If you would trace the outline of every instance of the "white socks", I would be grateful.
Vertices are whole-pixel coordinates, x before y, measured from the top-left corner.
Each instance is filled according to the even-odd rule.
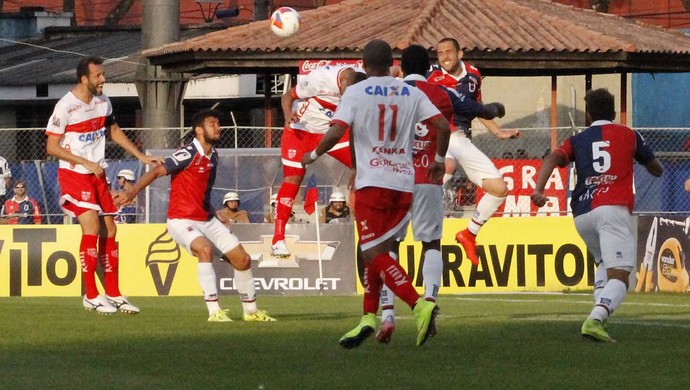
[[[606,284],[608,280],[607,273],[606,269],[604,265],[600,263],[597,267],[595,271],[594,280],[594,299],[595,305],[598,301],[598,299]]]
[[[497,197],[490,194],[486,193],[482,198],[477,205],[476,210],[467,227],[472,234],[477,235],[481,228],[489,218],[491,218],[505,200],[505,197]]]
[[[234,285],[240,296],[245,314],[246,313],[254,313],[257,311],[256,298],[256,292],[254,282],[253,274],[251,269],[243,271],[235,270]]]
[[[617,279],[610,279],[606,284],[606,285],[601,292],[596,302],[596,306],[592,310],[589,316],[590,319],[594,319],[602,322],[606,320],[610,314],[614,312],[619,307],[623,301],[627,292],[625,283]]]
[[[441,252],[435,249],[429,249],[425,253],[423,268],[422,272],[424,280],[425,292],[425,299],[436,301],[438,296],[438,292],[440,288],[440,283],[442,275],[443,267]]]
[[[216,282],[216,276],[212,263],[199,262],[198,265],[198,278],[208,310],[209,316],[221,309],[218,302],[218,292]]]

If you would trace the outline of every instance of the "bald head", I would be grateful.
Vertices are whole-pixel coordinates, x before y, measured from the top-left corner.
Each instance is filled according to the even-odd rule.
[[[365,45],[363,52],[363,65],[367,74],[374,76],[385,76],[389,75],[389,70],[393,63],[392,50],[388,43],[379,39],[374,39]]]
[[[356,71],[352,68],[346,68],[340,75],[340,90],[341,96],[345,92],[346,88],[361,81],[365,80],[367,76],[365,73]]]

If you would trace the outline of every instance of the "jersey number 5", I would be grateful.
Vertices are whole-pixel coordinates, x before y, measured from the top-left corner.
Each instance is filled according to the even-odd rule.
[[[379,141],[384,141],[385,135],[385,118],[387,106],[383,104],[378,104],[379,114],[379,124],[378,129]],[[395,141],[396,137],[396,133],[397,117],[398,107],[395,103],[389,106],[392,113],[390,133],[389,135],[390,141]]]
[[[609,152],[604,149],[610,146],[609,142],[605,141],[598,141],[592,143],[592,148],[593,168],[596,172],[601,173],[607,172],[611,166],[611,156]]]

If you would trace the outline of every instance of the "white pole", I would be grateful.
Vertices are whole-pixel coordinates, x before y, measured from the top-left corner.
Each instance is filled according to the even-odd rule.
[[[318,206],[318,202],[314,202],[314,212],[316,228],[317,244],[317,255],[319,271],[319,276],[318,283],[320,295],[323,295],[323,284],[322,282],[323,278],[321,249],[320,232],[319,219]]]

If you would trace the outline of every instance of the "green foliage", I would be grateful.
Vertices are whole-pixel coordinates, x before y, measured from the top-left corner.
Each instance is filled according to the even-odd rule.
[[[690,298],[686,295],[630,295],[620,310],[609,320],[608,329],[618,344],[597,344],[580,338],[579,327],[592,307],[592,294],[520,294],[441,296],[438,335],[421,347],[415,347],[414,321],[408,308],[398,301],[397,330],[390,345],[379,345],[373,337],[359,348],[348,351],[337,346],[339,337],[358,323],[361,313],[361,296],[296,297],[260,296],[259,305],[279,320],[273,323],[243,323],[237,297],[222,297],[221,302],[235,321],[230,323],[208,323],[202,298],[192,297],[133,298],[142,311],[141,315],[99,315],[81,309],[81,298],[0,298],[0,388],[12,389],[63,388],[191,389],[212,388],[247,389],[453,389],[672,388],[690,388],[690,377],[685,372],[690,353],[688,333],[690,326]]]

